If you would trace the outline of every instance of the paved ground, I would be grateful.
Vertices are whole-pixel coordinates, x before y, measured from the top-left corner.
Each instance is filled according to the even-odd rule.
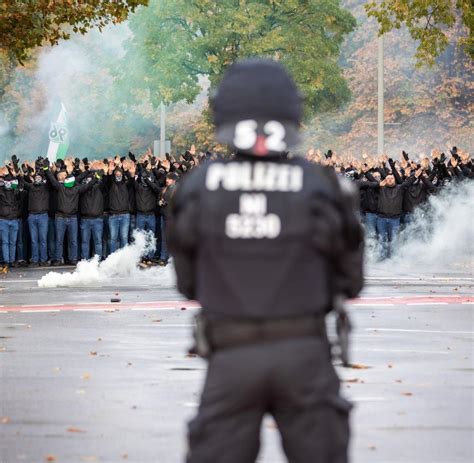
[[[117,280],[98,287],[39,289],[36,282],[45,271],[20,270],[0,279],[0,463],[53,461],[69,463],[100,462],[172,463],[181,461],[185,450],[185,422],[195,411],[205,366],[201,360],[186,356],[191,318],[195,305],[182,301],[171,285],[167,270],[159,270],[154,276],[156,284],[151,285],[146,275],[133,281]],[[344,381],[342,390],[356,405],[352,420],[354,435],[351,452],[353,462],[449,463],[474,461],[474,336],[472,274],[464,269],[433,274],[403,271],[403,277],[394,277],[385,269],[376,269],[361,299],[350,303],[355,326],[352,361],[365,369],[338,369]],[[263,446],[259,462],[284,463],[273,422],[269,418],[263,425]],[[121,298],[121,304],[110,303],[111,298]]]

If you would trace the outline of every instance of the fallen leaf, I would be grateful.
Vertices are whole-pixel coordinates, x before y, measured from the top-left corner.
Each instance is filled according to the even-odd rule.
[[[185,357],[192,358],[197,357],[197,354],[189,353],[188,352],[185,356]]]
[[[414,394],[410,392],[402,392],[401,395],[406,396],[411,396]]]
[[[67,429],[67,432],[74,433],[84,433],[87,431],[78,428],[72,427],[71,427]]]
[[[351,379],[343,380],[343,382],[348,383],[358,383],[359,381],[359,379],[358,378],[355,378]]]
[[[6,424],[10,422],[10,418],[7,416],[5,416],[0,418],[0,423],[2,424]]]
[[[91,376],[89,373],[84,373],[81,378],[84,380],[89,380]]]
[[[398,379],[399,380],[395,380],[396,383],[402,383],[402,380]]]
[[[350,368],[355,369],[367,369],[371,368],[371,367],[361,364],[352,364],[351,363]]]
[[[97,341],[100,341],[98,342],[102,341],[102,338],[98,338]]]
[[[128,361],[127,366],[132,366],[133,365],[130,361],[129,363]]]
[[[95,351],[90,351],[90,355],[95,356],[97,355],[97,352]]]
[[[373,450],[371,451],[376,450],[376,446],[369,446],[369,450]]]
[[[393,368],[393,365],[389,364],[388,363],[388,367],[389,369]]]
[[[183,308],[179,309],[183,311],[187,310],[185,307],[181,307]]]
[[[156,322],[157,323],[162,321],[162,319],[155,319],[157,320],[152,320],[152,322]]]
[[[47,455],[45,458],[46,461],[48,462],[52,462],[56,461],[56,456],[52,455]]]

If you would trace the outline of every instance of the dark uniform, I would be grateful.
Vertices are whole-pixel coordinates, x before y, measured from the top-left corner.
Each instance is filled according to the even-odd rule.
[[[206,344],[209,348],[209,367],[197,417],[190,423],[188,463],[255,462],[259,449],[260,426],[265,413],[273,416],[281,433],[284,450],[290,462],[342,463],[347,461],[349,403],[339,395],[339,381],[331,362],[330,346],[326,334],[324,316],[333,309],[334,296],[356,297],[362,286],[362,233],[351,204],[333,171],[298,158],[288,159],[280,156],[259,132],[266,124],[264,110],[255,116],[255,125],[247,123],[255,110],[255,100],[250,105],[249,114],[245,114],[245,97],[254,85],[262,92],[278,93],[285,105],[284,85],[289,93],[286,109],[291,112],[291,95],[300,104],[294,85],[284,70],[272,61],[252,60],[233,65],[225,78],[213,103],[218,133],[221,126],[219,118],[227,82],[237,73],[246,86],[235,91],[243,93],[242,108],[236,120],[256,129],[255,145],[250,146],[234,136],[229,142],[239,151],[233,160],[207,163],[189,174],[179,185],[173,198],[169,238],[177,274],[178,289],[188,297],[201,302]],[[281,121],[286,135],[291,139],[292,128],[287,126],[289,119],[270,110],[266,120]],[[269,74],[274,85],[262,86],[261,78]]]

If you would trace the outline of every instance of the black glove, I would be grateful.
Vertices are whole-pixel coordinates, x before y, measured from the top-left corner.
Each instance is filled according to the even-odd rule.
[[[128,154],[128,155],[130,159],[131,160],[136,163],[136,158],[134,154],[129,151]]]

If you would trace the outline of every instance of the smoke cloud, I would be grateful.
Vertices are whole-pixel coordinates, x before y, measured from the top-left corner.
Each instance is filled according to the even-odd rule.
[[[404,273],[432,274],[464,272],[474,273],[474,182],[466,181],[462,183],[452,183],[438,194],[430,197],[427,203],[415,211],[414,221],[401,232],[398,248],[392,258],[382,263],[374,263],[377,251],[376,247],[372,247],[372,253],[368,256],[369,264],[369,269],[391,274]]]
[[[137,230],[133,233],[133,242],[108,256],[103,262],[99,262],[97,257],[79,262],[75,271],[67,273],[49,272],[38,281],[38,286],[42,288],[89,286],[99,285],[107,283],[117,282],[117,280],[126,279],[126,284],[133,286],[134,282],[139,284],[148,283],[155,286],[170,287],[175,285],[174,273],[171,266],[164,268],[154,268],[142,270],[138,268],[141,257],[156,249],[153,234]]]

